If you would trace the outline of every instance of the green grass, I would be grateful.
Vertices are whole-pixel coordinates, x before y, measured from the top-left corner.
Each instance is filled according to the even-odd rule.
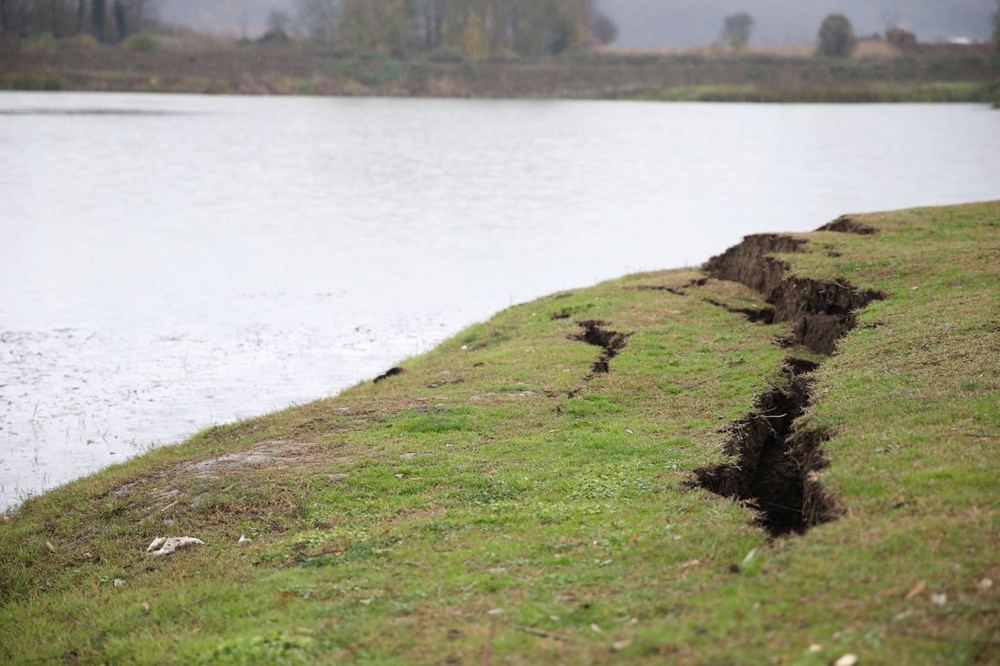
[[[1000,565],[998,559],[1000,380],[1000,202],[861,216],[879,235],[807,234],[812,251],[785,257],[799,275],[844,279],[889,295],[860,313],[860,324],[821,365],[807,417],[832,430],[822,482],[847,514],[804,535],[769,541],[747,508],[687,485],[693,469],[723,460],[724,425],[744,414],[777,377],[787,350],[773,343],[787,327],[753,324],[702,299],[752,305],[752,293],[718,280],[679,296],[660,289],[700,276],[695,270],[642,274],[518,305],[403,364],[407,372],[375,385],[367,381],[333,398],[205,432],[178,446],[163,448],[26,502],[0,525],[0,660],[16,663],[74,658],[82,663],[273,664],[342,663],[482,663],[489,644],[493,664],[574,663],[828,664],[849,652],[865,663],[987,663],[1000,659]],[[589,376],[599,348],[571,339],[585,318],[632,335],[607,375]],[[156,535],[197,536],[206,542],[162,559],[143,554]]]
[[[60,77],[55,75],[32,75],[28,74],[4,77],[0,78],[0,89],[4,89],[24,91],[60,91],[68,89],[66,82]]]

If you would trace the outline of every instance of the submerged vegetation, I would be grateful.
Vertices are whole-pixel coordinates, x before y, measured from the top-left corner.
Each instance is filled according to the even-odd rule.
[[[518,305],[340,396],[205,432],[27,501],[0,524],[0,659],[11,662],[154,663],[744,663],[829,664],[851,653],[866,663],[987,663],[997,658],[1000,606],[998,460],[1000,202],[850,217],[811,234],[755,236],[699,269],[642,274]],[[190,536],[204,541],[161,557],[145,553],[153,538]]]

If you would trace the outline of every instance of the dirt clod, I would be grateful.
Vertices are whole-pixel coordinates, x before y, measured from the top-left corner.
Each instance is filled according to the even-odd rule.
[[[846,233],[850,233],[862,235],[873,235],[878,233],[877,229],[869,225],[864,224],[853,217],[848,215],[844,215],[820,228],[816,231],[824,231]]]
[[[389,378],[403,374],[406,371],[400,367],[393,367],[384,373],[380,375],[373,380],[373,383],[379,383]]]

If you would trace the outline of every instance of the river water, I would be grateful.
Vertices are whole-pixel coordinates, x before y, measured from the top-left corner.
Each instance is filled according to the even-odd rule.
[[[632,272],[697,264],[754,231],[812,229],[842,213],[1000,198],[1000,114],[979,106],[771,106],[562,101],[503,101],[213,97],[163,95],[0,93],[0,510],[24,497],[208,427],[337,393],[512,303]]]

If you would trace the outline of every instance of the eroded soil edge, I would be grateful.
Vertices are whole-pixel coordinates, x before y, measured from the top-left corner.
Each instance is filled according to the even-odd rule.
[[[703,269],[714,278],[738,282],[760,293],[766,302],[774,306],[773,323],[792,322],[790,343],[803,345],[815,353],[830,355],[834,350],[838,339],[856,325],[855,311],[862,309],[872,301],[885,297],[878,292],[859,289],[844,280],[825,281],[792,275],[786,262],[771,255],[775,253],[792,253],[801,251],[805,241],[781,235],[763,234],[746,237],[742,243],[711,259]]]
[[[808,406],[813,379],[810,375],[818,365],[808,361],[787,359],[782,371],[783,381],[758,398],[752,411],[729,426],[731,436],[723,449],[732,458],[728,463],[696,469],[693,484],[725,497],[740,500],[759,512],[758,523],[773,536],[804,532],[811,526],[832,520],[840,514],[834,498],[822,490],[817,473],[829,463],[820,445],[830,437],[824,430],[804,427],[800,417]]]
[[[783,365],[780,382],[758,398],[751,412],[728,426],[730,437],[723,448],[730,461],[696,470],[691,484],[747,504],[758,512],[758,523],[773,536],[804,532],[811,527],[835,519],[841,512],[835,499],[823,490],[819,481],[820,471],[829,464],[821,445],[830,438],[828,432],[800,418],[809,406],[817,363],[788,357]],[[856,325],[855,311],[884,296],[877,292],[860,290],[844,280],[823,281],[791,275],[788,264],[771,254],[801,252],[805,241],[786,236],[765,234],[746,237],[743,242],[706,263],[705,272],[714,278],[738,282],[760,293],[774,308],[772,316],[759,318],[767,323],[792,322],[789,344],[799,344],[818,354],[831,355],[839,338]],[[738,311],[754,320],[750,312]]]

